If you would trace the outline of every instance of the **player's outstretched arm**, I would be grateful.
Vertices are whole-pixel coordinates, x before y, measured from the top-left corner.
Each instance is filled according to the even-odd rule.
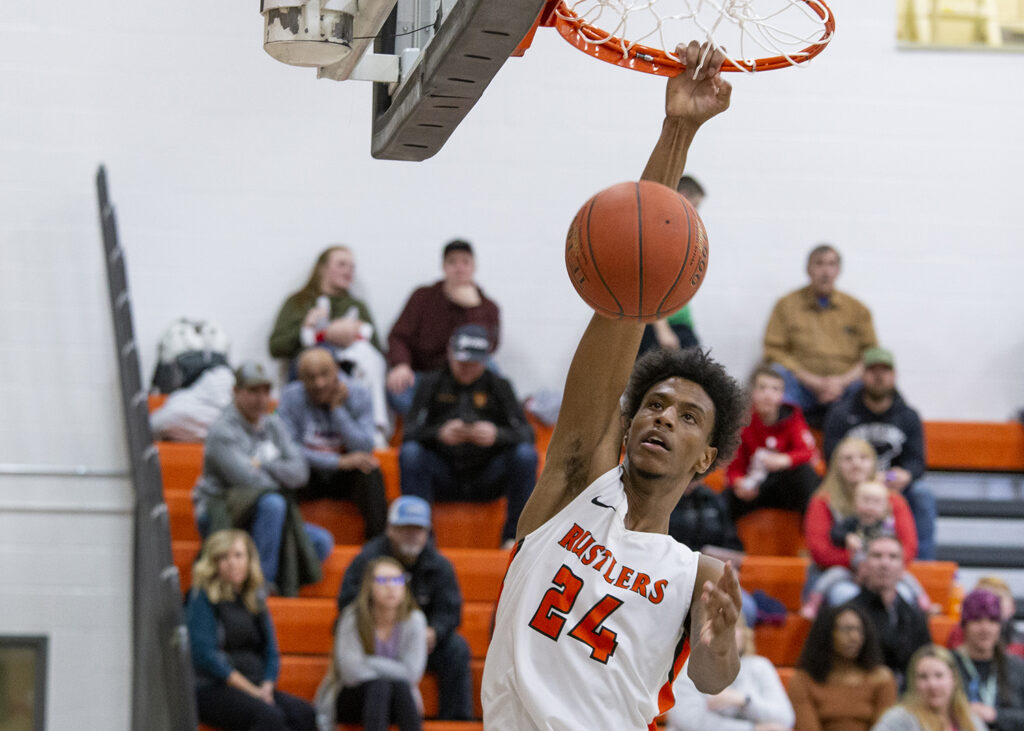
[[[716,559],[701,555],[691,603],[690,645],[691,651],[688,666],[688,675],[700,692],[708,694],[717,694],[731,684],[735,679],[739,669],[739,656],[735,636],[735,629],[742,603],[738,579],[730,563],[723,564]]]
[[[619,413],[619,398],[625,389],[639,346],[644,325],[630,320],[614,320],[594,315],[581,339],[569,370],[558,420],[547,453],[544,470],[520,518],[516,538],[526,536],[557,513],[597,477],[618,463],[623,429]],[[732,87],[719,74],[724,56],[694,42],[676,49],[686,62],[688,70],[668,80],[666,95],[666,115],[661,134],[643,172],[642,178],[675,187],[683,171],[689,146],[701,124],[728,107]]]

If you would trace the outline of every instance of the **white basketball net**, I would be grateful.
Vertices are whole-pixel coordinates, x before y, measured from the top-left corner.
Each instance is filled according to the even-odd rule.
[[[693,40],[706,41],[723,52],[728,60],[744,70],[750,70],[755,58],[780,56],[796,67],[808,58],[800,52],[807,47],[827,44],[832,35],[826,35],[826,22],[831,20],[831,14],[826,5],[818,0],[565,0],[565,6],[588,25],[607,32],[605,40],[590,38],[591,43],[600,44],[615,36],[623,41],[625,57],[638,45],[662,49],[674,60],[679,60],[674,51],[677,43]],[[566,17],[559,8],[558,15]]]

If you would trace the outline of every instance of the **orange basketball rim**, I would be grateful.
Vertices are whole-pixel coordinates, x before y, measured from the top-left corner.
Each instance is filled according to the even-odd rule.
[[[675,76],[686,67],[670,49],[678,42],[696,38],[722,50],[726,57],[721,70],[750,72],[772,70],[802,65],[822,52],[835,33],[835,18],[824,0],[549,0],[538,18],[538,25],[553,27],[572,45],[594,58],[632,70],[665,76]],[[529,44],[532,32],[523,43]]]

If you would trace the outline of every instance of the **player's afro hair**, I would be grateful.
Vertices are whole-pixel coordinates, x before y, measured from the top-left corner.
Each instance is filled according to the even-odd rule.
[[[707,394],[715,408],[713,430],[709,445],[718,449],[716,458],[708,472],[729,461],[740,443],[740,431],[749,419],[749,408],[746,390],[728,374],[722,365],[711,358],[708,352],[697,347],[683,350],[656,349],[648,352],[636,362],[622,400],[622,412],[631,419],[635,416],[646,393],[655,385],[673,377],[679,377],[699,385]]]

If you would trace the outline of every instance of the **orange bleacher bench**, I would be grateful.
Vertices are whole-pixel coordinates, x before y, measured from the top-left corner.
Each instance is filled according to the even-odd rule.
[[[930,421],[923,424],[927,458],[928,469],[972,471],[1006,471],[1019,472],[1024,471],[1024,425],[1019,422],[996,423],[992,422],[952,422]]]
[[[172,540],[193,540],[199,537],[192,512],[191,492],[202,471],[203,445],[195,443],[156,442],[164,480],[164,496],[168,506]],[[501,543],[501,535],[506,515],[506,500],[502,498],[489,502],[455,502],[435,504],[433,520],[435,536],[439,545],[458,547],[498,548]],[[362,519],[354,504],[348,501],[326,499],[301,503],[301,510],[306,520],[331,530],[337,544],[362,544],[365,538]],[[400,495],[398,455],[395,448],[374,451],[380,463],[389,502]]]

